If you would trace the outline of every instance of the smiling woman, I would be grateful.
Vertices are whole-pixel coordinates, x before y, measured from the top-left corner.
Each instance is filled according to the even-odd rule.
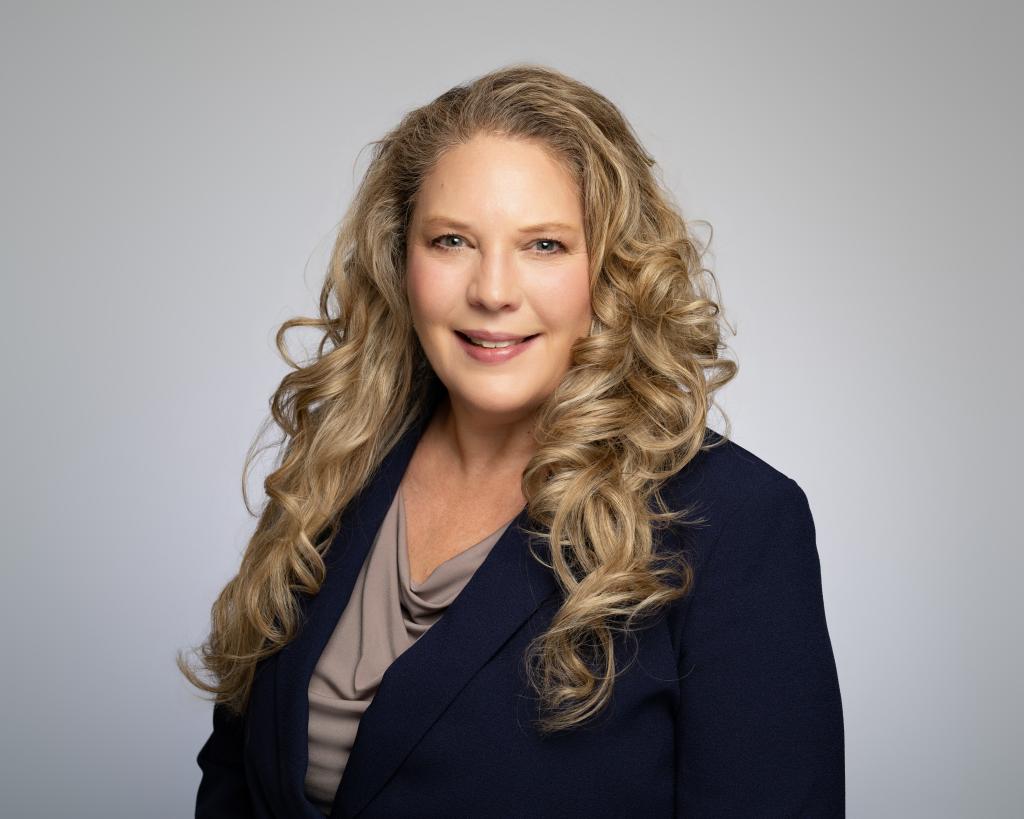
[[[824,611],[813,519],[799,484],[705,424],[715,393],[738,369],[723,353],[723,319],[692,231],[654,175],[655,164],[617,108],[596,90],[544,66],[514,65],[453,88],[409,114],[381,140],[340,229],[315,318],[292,318],[277,333],[280,350],[292,367],[271,401],[285,446],[265,485],[268,497],[237,573],[214,602],[212,628],[196,669],[180,659],[188,679],[215,696],[212,733],[201,749],[197,816],[421,817],[478,816],[841,816],[845,808],[842,704]],[[292,327],[316,327],[324,336],[312,361],[292,363],[282,337]]]

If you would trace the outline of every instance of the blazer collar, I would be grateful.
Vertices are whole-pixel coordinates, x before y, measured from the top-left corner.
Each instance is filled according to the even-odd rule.
[[[525,507],[508,527],[445,613],[388,667],[371,702],[363,716],[329,816],[352,818],[382,789],[418,741],[480,667],[484,665],[544,601],[559,591],[554,575],[529,554],[529,537],[521,530],[529,521]],[[351,595],[356,580],[434,408],[437,400],[429,404],[385,457],[366,486],[344,510],[338,532],[325,555],[326,577],[319,594],[304,602],[304,624],[296,637],[278,653],[275,673],[277,733],[282,788],[287,799],[312,817],[322,817],[303,792],[308,755],[308,686],[316,664]],[[534,549],[547,560],[549,552],[544,542],[534,544]]]

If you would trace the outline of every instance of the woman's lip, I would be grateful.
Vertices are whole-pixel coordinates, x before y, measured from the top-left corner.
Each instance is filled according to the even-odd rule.
[[[476,345],[471,342],[459,331],[454,331],[460,345],[469,356],[483,363],[502,363],[528,350],[540,334],[536,334],[527,337],[522,341],[506,347],[496,348],[487,348]]]
[[[507,332],[498,332],[481,329],[470,328],[463,330],[456,329],[456,332],[460,332],[461,334],[478,340],[493,341],[498,341],[519,340],[524,338],[528,338],[531,334],[526,334],[520,336]]]

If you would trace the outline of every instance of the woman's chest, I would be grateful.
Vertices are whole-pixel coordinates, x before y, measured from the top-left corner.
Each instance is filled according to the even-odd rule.
[[[550,624],[557,607],[554,598],[541,607],[527,623],[475,672],[406,756],[398,770],[360,815],[360,819],[414,815],[425,817],[476,816],[588,817],[673,816],[679,693],[676,669],[664,623],[639,633],[634,641],[616,637],[617,657],[625,670],[617,681],[612,704],[599,718],[574,730],[543,737],[534,725],[539,713],[536,692],[525,682],[523,665],[528,643]],[[388,742],[388,736],[376,735],[377,742]]]
[[[489,578],[480,587],[395,661],[362,720],[334,816],[364,819],[405,816],[436,817],[465,816],[605,817],[673,815],[680,696],[677,665],[667,624],[662,620],[628,638],[614,634],[614,654],[621,669],[610,704],[601,716],[573,730],[546,736],[537,731],[538,698],[523,673],[530,643],[551,625],[561,599],[555,592],[535,607],[533,600],[548,588],[537,582],[504,584],[499,595]],[[274,802],[274,815],[313,816],[299,794],[306,737],[301,711],[296,720],[288,717],[290,703],[303,704],[302,676],[294,667],[302,659],[287,650],[272,657],[273,677],[256,681],[251,735],[247,743],[251,782],[269,783],[267,801]],[[505,565],[499,575],[503,581],[514,580],[518,561]],[[298,760],[298,766],[281,780],[282,760]]]

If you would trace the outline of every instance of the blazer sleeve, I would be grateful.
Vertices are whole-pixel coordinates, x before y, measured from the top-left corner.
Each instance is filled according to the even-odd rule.
[[[253,815],[245,773],[243,753],[245,730],[245,718],[232,715],[223,704],[214,704],[213,715],[213,731],[197,756],[197,761],[202,771],[202,776],[197,793],[195,815],[196,819],[242,819]]]
[[[845,816],[844,726],[838,677],[825,616],[814,524],[806,496],[796,482],[786,476],[770,480],[746,499],[729,520],[695,576],[695,585],[682,634],[679,658],[681,698],[677,721],[676,815],[688,817],[841,817]]]

